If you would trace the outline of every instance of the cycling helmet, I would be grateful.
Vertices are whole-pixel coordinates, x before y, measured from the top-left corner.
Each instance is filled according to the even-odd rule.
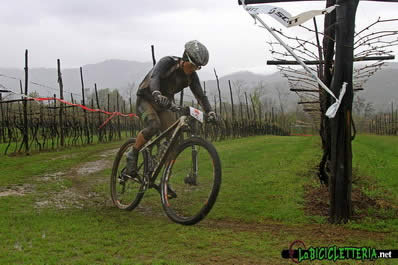
[[[183,58],[184,60],[189,61],[197,66],[204,66],[208,63],[209,57],[209,53],[207,49],[203,44],[196,40],[193,40],[186,43]]]

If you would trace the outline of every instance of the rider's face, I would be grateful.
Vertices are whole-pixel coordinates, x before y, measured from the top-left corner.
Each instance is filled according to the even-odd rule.
[[[185,74],[189,75],[193,73],[193,72],[198,70],[202,67],[199,67],[194,64],[190,62],[183,62],[183,70]]]

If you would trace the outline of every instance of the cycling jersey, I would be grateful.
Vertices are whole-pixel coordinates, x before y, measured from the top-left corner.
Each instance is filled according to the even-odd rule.
[[[205,112],[211,111],[211,107],[207,97],[205,96],[200,83],[199,78],[196,72],[194,72],[190,75],[186,75],[180,65],[181,58],[173,56],[168,56],[160,59],[158,63],[152,68],[141,83],[137,92],[137,96],[142,97],[150,103],[154,103],[154,99],[151,92],[158,90],[161,94],[173,101],[174,95],[189,86],[195,97]]]

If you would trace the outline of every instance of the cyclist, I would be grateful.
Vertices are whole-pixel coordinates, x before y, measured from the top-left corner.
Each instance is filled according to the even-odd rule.
[[[207,64],[209,59],[209,54],[207,48],[197,40],[186,42],[184,52],[182,58],[174,56],[163,57],[149,72],[139,86],[137,93],[137,99],[136,103],[137,113],[144,122],[145,128],[138,133],[135,144],[132,150],[127,155],[127,161],[126,174],[132,176],[136,173],[138,154],[140,149],[148,141],[160,130],[162,131],[166,129],[174,123],[176,119],[175,113],[168,109],[174,100],[174,95],[189,86],[195,97],[205,112],[207,113],[210,120],[216,120],[216,114],[212,110],[209,102],[203,91],[196,71]]]

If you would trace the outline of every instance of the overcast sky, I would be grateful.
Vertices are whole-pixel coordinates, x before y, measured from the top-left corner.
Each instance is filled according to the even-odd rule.
[[[0,0],[0,67],[9,67],[24,68],[24,50],[29,49],[30,67],[55,67],[57,58],[61,59],[63,68],[77,67],[87,64],[97,63],[109,59],[125,59],[145,62],[151,60],[150,44],[154,44],[157,58],[167,55],[181,55],[185,41],[197,39],[207,46],[210,52],[210,61],[204,72],[211,72],[215,67],[220,75],[242,70],[246,70],[263,73],[275,71],[274,67],[266,66],[266,60],[272,58],[268,55],[266,41],[272,37],[262,29],[254,25],[251,17],[237,4],[237,0],[177,0],[159,1],[118,0],[114,1],[104,0]],[[389,3],[361,1],[357,15],[357,28],[361,28],[380,17],[385,18],[397,18],[398,3]],[[307,10],[324,8],[325,1],[307,3],[295,2],[272,5],[283,7],[293,15]],[[278,22],[264,15],[264,19],[272,26],[283,28]],[[284,31],[294,36],[296,28],[290,28]],[[312,26],[311,20],[305,25]],[[314,37],[306,36],[307,40]]]

